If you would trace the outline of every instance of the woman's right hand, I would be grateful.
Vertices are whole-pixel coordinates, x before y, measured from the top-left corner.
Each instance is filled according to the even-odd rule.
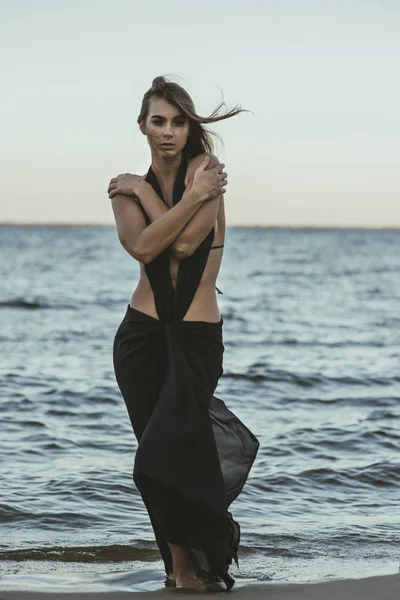
[[[227,184],[227,173],[223,171],[225,164],[221,163],[209,170],[206,170],[209,160],[209,156],[206,156],[194,173],[192,188],[196,190],[204,200],[202,201],[208,201],[226,192],[225,187]]]
[[[121,194],[131,196],[140,199],[140,195],[144,188],[150,185],[145,180],[145,176],[142,176],[134,174],[127,173],[125,174],[121,174],[111,179],[109,185],[108,190],[108,194],[110,199],[117,194]]]

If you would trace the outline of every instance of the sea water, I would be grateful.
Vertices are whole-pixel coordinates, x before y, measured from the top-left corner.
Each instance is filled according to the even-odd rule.
[[[233,563],[231,572],[237,581],[311,581],[397,572],[399,563],[400,515],[400,230],[261,228],[227,228],[223,260],[217,283],[224,295],[216,295],[224,322],[224,371],[215,392],[259,438],[260,450],[246,485],[230,508],[242,531],[238,568]],[[131,478],[136,442],[113,372],[112,342],[138,280],[140,266],[120,245],[114,227],[66,226],[4,226],[0,226],[0,381],[0,463],[0,589],[104,590],[155,589],[163,586],[163,567],[145,507]]]

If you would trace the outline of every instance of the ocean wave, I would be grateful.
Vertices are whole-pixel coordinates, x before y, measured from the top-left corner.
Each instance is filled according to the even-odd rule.
[[[17,298],[15,299],[0,301],[0,308],[4,308],[27,309],[32,309],[32,310],[36,309],[53,308],[50,304],[42,301],[31,301]]]
[[[61,546],[45,547],[38,547],[23,549],[17,549],[0,551],[0,560],[24,561],[25,560],[54,561],[54,560],[66,562],[107,562],[130,561],[139,560],[143,561],[154,560],[159,560],[159,552],[155,543],[138,540],[138,545],[80,546],[65,547]]]
[[[361,377],[347,375],[339,376],[329,376],[321,373],[305,374],[301,374],[281,369],[275,369],[266,367],[265,363],[257,363],[250,365],[247,370],[237,371],[225,369],[224,374],[224,379],[231,379],[239,381],[247,381],[256,382],[265,381],[284,382],[294,384],[303,387],[318,387],[322,385],[333,384],[340,384],[365,386],[380,385],[390,385],[400,383],[400,376],[396,374],[384,377],[374,376],[359,376]]]

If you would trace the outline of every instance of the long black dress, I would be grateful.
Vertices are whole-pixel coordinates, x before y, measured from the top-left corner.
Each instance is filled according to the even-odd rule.
[[[173,568],[168,542],[187,548],[200,576],[209,581],[224,580],[228,591],[236,581],[227,573],[233,558],[238,565],[239,524],[233,519],[228,507],[241,491],[257,453],[259,442],[251,432],[226,406],[222,400],[213,395],[223,371],[223,317],[219,322],[183,321],[195,294],[205,267],[214,235],[214,227],[191,256],[180,261],[176,291],[172,284],[169,268],[170,255],[168,248],[145,267],[154,295],[158,319],[129,306],[115,336],[113,352],[115,376],[125,402],[138,444],[134,463],[133,478],[147,509],[167,575]],[[184,191],[187,160],[182,158],[173,190],[173,205],[180,201]],[[164,201],[157,178],[150,166],[146,179]]]

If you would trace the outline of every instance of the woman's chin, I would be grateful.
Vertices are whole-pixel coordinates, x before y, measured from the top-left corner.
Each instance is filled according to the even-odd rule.
[[[182,151],[179,149],[174,148],[172,149],[167,149],[169,150],[162,149],[158,149],[157,151],[157,155],[164,160],[173,160],[180,156]]]

